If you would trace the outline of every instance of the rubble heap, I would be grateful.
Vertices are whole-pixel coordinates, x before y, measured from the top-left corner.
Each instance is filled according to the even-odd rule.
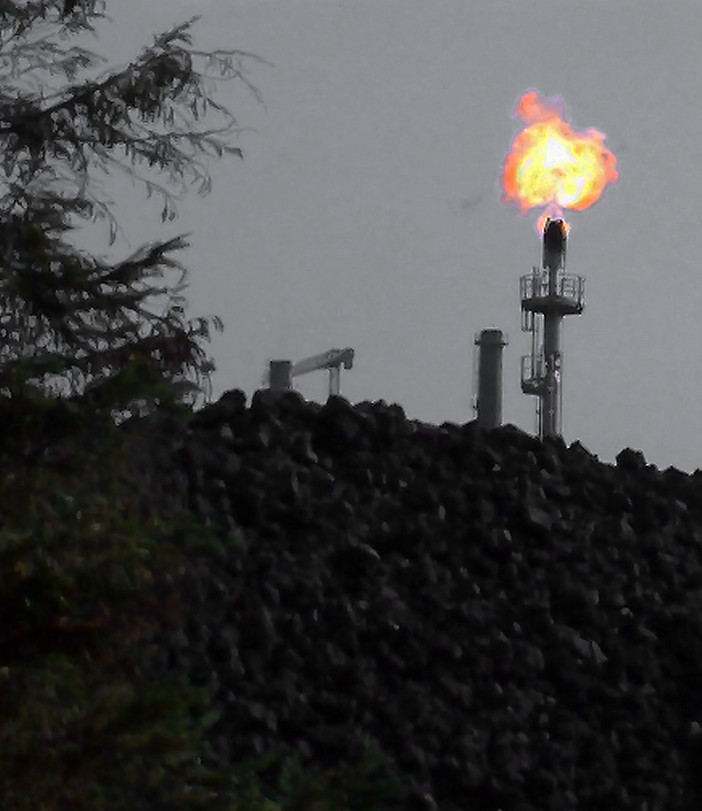
[[[698,784],[702,771],[697,732],[702,706],[702,472],[659,471],[637,451],[622,450],[614,465],[602,463],[577,442],[540,441],[511,426],[484,433],[476,424],[431,426],[407,419],[399,406],[366,402],[354,406],[336,396],[320,407],[292,393],[257,392],[248,408],[243,393],[232,391],[196,415],[175,444],[183,493],[194,510],[226,539],[219,559],[193,562],[188,634],[172,641],[173,661],[216,689],[224,713],[216,731],[219,746],[234,760],[277,747],[329,765],[355,754],[367,734],[379,743],[412,789],[415,807],[453,811],[532,811],[586,809],[669,811],[702,807]]]

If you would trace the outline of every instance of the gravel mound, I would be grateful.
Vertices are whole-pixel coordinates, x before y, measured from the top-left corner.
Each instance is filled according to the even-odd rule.
[[[412,789],[414,807],[448,811],[531,811],[585,809],[648,811],[702,808],[702,754],[702,471],[656,470],[637,450],[622,450],[613,466],[601,462],[577,442],[540,441],[511,426],[484,433],[476,424],[431,426],[406,418],[400,406],[366,402],[354,406],[335,396],[323,406],[305,402],[295,393],[257,392],[249,408],[242,392],[232,391],[197,414],[174,443],[180,487],[191,508],[226,539],[219,559],[193,561],[187,634],[171,640],[173,663],[190,669],[201,683],[215,686],[224,713],[215,730],[220,750],[234,760],[277,748],[327,765],[357,755],[367,734],[380,744]]]

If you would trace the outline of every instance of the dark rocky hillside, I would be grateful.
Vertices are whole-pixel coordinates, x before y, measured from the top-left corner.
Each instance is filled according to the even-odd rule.
[[[541,442],[509,425],[486,434],[474,424],[431,426],[406,419],[401,407],[331,398],[323,408],[290,394],[256,393],[249,408],[242,393],[233,390],[197,414],[189,424],[151,424],[159,451],[140,443],[144,468],[161,459],[149,485],[153,493],[177,493],[226,540],[218,560],[192,561],[188,633],[171,639],[173,662],[216,688],[224,714],[215,731],[220,752],[233,760],[278,748],[330,766],[357,753],[366,735],[378,742],[412,790],[412,807],[447,811],[698,810],[702,772],[698,730],[702,719],[702,475],[655,469],[637,451],[622,450],[615,465],[603,464],[578,443]]]

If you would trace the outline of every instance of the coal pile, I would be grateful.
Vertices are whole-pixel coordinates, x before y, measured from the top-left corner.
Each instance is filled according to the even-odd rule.
[[[400,407],[380,402],[354,405],[334,396],[323,406],[305,402],[295,393],[258,392],[248,408],[243,393],[234,391],[197,414],[184,430],[177,455],[184,496],[199,516],[226,539],[219,559],[193,561],[187,633],[172,641],[173,661],[216,689],[223,715],[215,730],[218,748],[234,761],[276,748],[325,765],[356,756],[365,734],[379,743],[413,791],[412,807],[446,811],[567,811],[573,809],[670,811],[701,808],[702,754],[702,474],[656,469],[638,451],[622,450],[613,466],[601,462],[577,442],[540,441],[510,426],[484,433],[476,424],[431,426],[407,419]]]

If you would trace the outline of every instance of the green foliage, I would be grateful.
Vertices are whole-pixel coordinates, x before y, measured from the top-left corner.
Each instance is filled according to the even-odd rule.
[[[402,808],[406,801],[406,793],[389,760],[375,742],[368,737],[356,762],[339,764],[337,768],[319,773],[303,769],[296,759],[286,764],[283,770],[279,786],[279,807],[288,811],[388,811]],[[244,811],[244,806],[240,806],[240,811]]]
[[[186,675],[169,669],[163,637],[180,626],[185,612],[176,586],[188,554],[201,554],[212,544],[186,514],[166,520],[156,515],[145,516],[137,504],[134,483],[123,475],[123,460],[117,433],[107,431],[93,450],[85,452],[79,433],[74,434],[73,472],[57,472],[45,464],[14,465],[4,456],[6,474],[0,488],[0,580],[0,781],[3,809],[164,809],[225,807],[208,783],[222,781],[204,735],[216,717],[209,692],[189,685]]]
[[[229,788],[229,811],[399,811],[407,805],[407,793],[390,760],[370,738],[366,738],[363,748],[354,762],[339,764],[336,769],[322,770],[303,765],[298,757],[284,758],[272,752],[262,758],[237,766],[231,773],[233,781]]]

